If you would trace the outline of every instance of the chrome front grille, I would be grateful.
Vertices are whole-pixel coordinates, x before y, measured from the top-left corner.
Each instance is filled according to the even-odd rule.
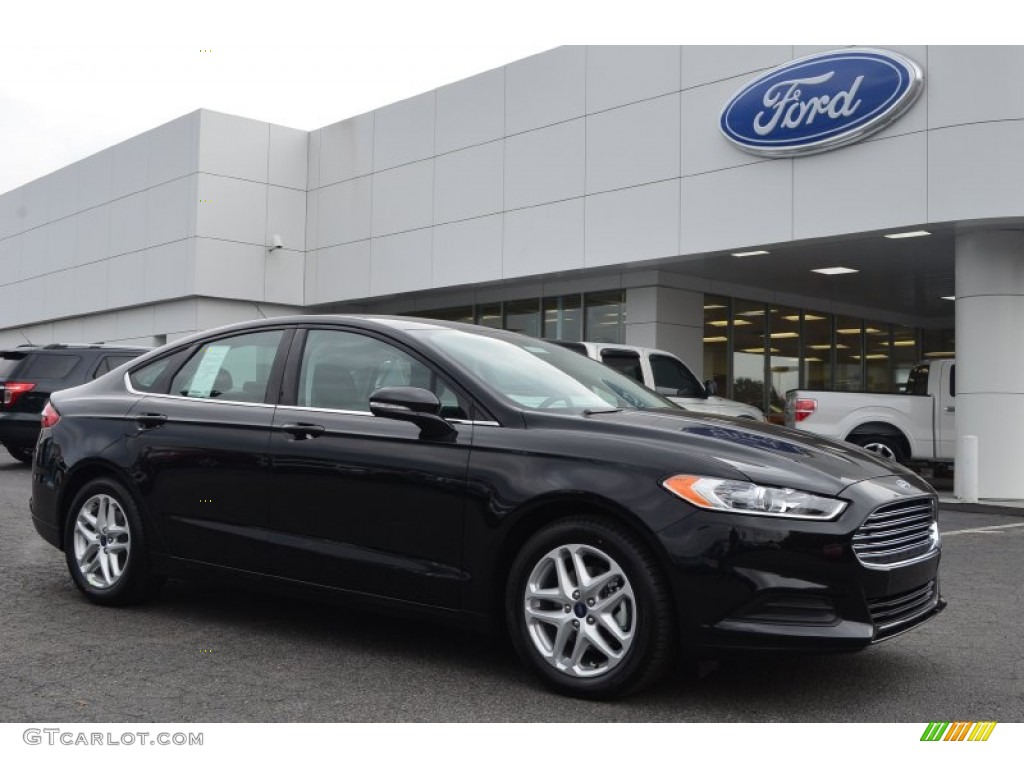
[[[910,622],[922,616],[935,607],[938,601],[938,595],[935,581],[930,581],[924,586],[900,594],[878,599],[873,599],[868,601],[871,617],[877,628],[879,633]]]
[[[875,510],[854,534],[852,546],[857,558],[866,566],[888,567],[912,561],[930,553],[939,544],[934,500],[929,498],[918,498],[890,504]]]

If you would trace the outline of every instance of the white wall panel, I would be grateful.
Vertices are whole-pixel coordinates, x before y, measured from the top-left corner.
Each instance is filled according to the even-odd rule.
[[[929,100],[929,126],[933,128],[989,121],[1024,119],[1024,89],[1015,86],[1024,67],[1024,46],[929,46],[927,68]]]
[[[48,221],[54,221],[71,216],[78,211],[77,199],[79,167],[77,163],[58,170],[49,176],[49,196],[47,216]]]
[[[503,223],[501,215],[493,215],[434,227],[432,287],[462,285],[498,280],[502,277],[502,257]]]
[[[439,156],[435,161],[435,186],[434,221],[439,224],[498,212],[502,210],[503,189],[504,142],[498,141]]]
[[[421,289],[431,284],[431,273],[432,231],[426,229],[373,239],[371,247],[370,291],[375,296]]]
[[[368,176],[322,188],[319,192],[318,201],[316,246],[320,248],[369,238],[371,231],[372,190],[373,178]]]
[[[435,93],[431,91],[376,110],[374,117],[373,169],[378,171],[431,157],[434,153]]]
[[[158,127],[149,132],[148,186],[152,187],[193,173],[198,170],[198,149],[200,112],[196,111]]]
[[[285,250],[302,251],[305,247],[306,195],[304,191],[270,185],[267,189],[267,217],[265,241],[268,248],[273,244],[273,237],[276,233],[281,236]]]
[[[45,226],[47,245],[45,264],[43,269],[46,273],[71,268],[76,262],[76,222],[74,217],[66,217],[51,223]]]
[[[928,220],[939,221],[1021,215],[1024,196],[1024,121],[1008,121],[997,123],[981,123],[930,131],[928,137]]]
[[[195,231],[190,220],[197,215],[195,201],[196,185],[195,176],[187,176],[150,188],[146,193],[146,246],[148,247],[186,238]]]
[[[322,130],[311,131],[308,137],[307,152],[307,189],[312,190],[320,187],[320,167],[322,154],[321,147],[321,142]]]
[[[306,304],[315,304],[364,297],[370,294],[371,246],[369,239],[359,242],[319,250],[315,253],[312,270],[314,277],[314,283],[307,282]]]
[[[926,134],[912,134],[888,139],[865,142],[838,150],[793,161],[794,229],[793,236],[797,239],[896,227],[923,222],[927,219],[927,160],[928,142]]]
[[[253,245],[199,237],[195,242],[195,291],[198,295],[258,301],[262,301],[265,281],[265,249],[262,244]]]
[[[793,58],[793,46],[767,46],[747,45],[725,46],[687,46],[681,48],[681,86],[685,89],[752,73],[777,66],[786,62]]]
[[[581,46],[564,46],[506,65],[506,134],[514,134],[582,116],[585,111],[586,70],[585,66],[586,50]]]
[[[586,126],[586,186],[588,194],[676,177],[680,176],[680,102],[678,93],[588,116]]]
[[[276,125],[270,125],[269,142],[269,184],[303,190],[307,188],[308,132]]]
[[[78,187],[77,198],[79,210],[84,210],[108,202],[112,196],[113,159],[114,153],[113,149],[106,149],[79,161],[78,166]]]
[[[76,234],[76,245],[74,253],[77,265],[106,258],[112,255],[111,244],[111,205],[107,204],[88,209],[80,213],[75,218]]]
[[[586,106],[588,114],[677,91],[680,87],[680,46],[654,46],[642,45],[638,46],[587,46]]]
[[[372,233],[374,237],[430,226],[433,221],[433,202],[434,160],[430,159],[373,174],[373,187]]]
[[[21,220],[21,231],[32,229],[42,225],[48,221],[48,211],[50,195],[49,187],[50,177],[45,176],[28,184],[23,187],[23,195],[21,203],[18,208],[18,215]]]
[[[505,213],[503,248],[503,277],[508,278],[580,268],[584,266],[584,199],[577,199]]]
[[[22,231],[23,188],[20,187],[0,195],[0,241]]]
[[[113,198],[118,198],[141,191],[148,186],[148,172],[150,148],[149,143],[150,137],[147,132],[111,147],[112,161],[111,194]]]
[[[504,137],[505,115],[505,70],[501,67],[440,88],[436,95],[436,128],[435,153],[440,154]]]
[[[199,170],[204,173],[257,182],[268,182],[268,168],[269,127],[267,123],[203,109],[200,113],[199,156]]]
[[[775,160],[682,179],[681,206],[681,253],[695,253],[783,241],[792,239],[793,202],[792,189],[792,160]]]
[[[25,235],[14,235],[0,240],[0,285],[14,283],[22,278],[22,251]],[[3,310],[3,305],[0,303],[0,314]],[[1,321],[0,328],[5,324]]]
[[[108,268],[107,275],[107,299],[111,307],[128,306],[142,302],[142,289],[145,279],[145,252],[134,252],[112,258],[107,261]]]
[[[264,245],[267,202],[267,185],[235,178],[202,173],[198,175],[197,198],[197,219],[196,232],[198,236],[222,239],[237,242]]]
[[[142,299],[148,302],[175,298],[193,293],[194,287],[195,265],[195,240],[181,240],[146,249],[144,253],[144,279],[141,287]]]
[[[184,300],[162,302],[155,307],[154,316],[154,333],[161,334],[168,334],[174,332],[185,332],[198,330],[196,323],[196,299],[186,299]]]
[[[721,110],[736,91],[746,83],[749,78],[737,78],[683,91],[681,95],[681,165],[683,177],[757,162],[763,159],[739,150],[724,138],[719,128],[718,119]]]
[[[504,205],[507,210],[580,196],[584,194],[586,144],[585,121],[581,119],[510,137],[505,141]]]
[[[673,256],[679,253],[680,183],[677,179],[586,197],[586,232],[585,263],[587,267],[617,264]]]
[[[373,172],[374,122],[374,113],[368,113],[325,127],[319,131],[319,178],[315,182],[311,177],[310,188],[325,186]]]
[[[121,254],[146,248],[147,238],[146,233],[147,201],[145,191],[137,193],[120,198],[111,203],[111,254]]]
[[[300,251],[280,249],[267,255],[265,267],[265,280],[264,297],[266,301],[284,304],[301,305],[304,300],[304,275],[305,255]]]

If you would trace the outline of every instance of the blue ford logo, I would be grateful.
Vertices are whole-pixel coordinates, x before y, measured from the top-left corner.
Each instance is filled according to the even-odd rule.
[[[913,61],[896,53],[870,49],[849,49],[815,55],[794,61],[765,73],[744,87],[727,103],[720,116],[720,128],[727,139],[744,151],[762,156],[785,157],[822,152],[852,143],[885,127],[901,115],[916,99],[923,87],[923,72]]]

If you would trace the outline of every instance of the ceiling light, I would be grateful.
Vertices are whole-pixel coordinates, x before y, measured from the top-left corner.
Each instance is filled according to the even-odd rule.
[[[893,346],[900,347],[909,347],[916,346],[916,340],[897,340],[893,342]]]
[[[783,339],[798,338],[799,334],[795,332],[779,332],[770,334],[770,338],[775,339]]]
[[[761,354],[765,352],[777,353],[781,350],[773,348],[766,349],[762,347],[753,347],[749,348],[745,348],[739,351],[746,353]]]
[[[833,267],[829,268],[822,268],[810,270],[813,272],[830,276],[857,273],[859,270],[843,267]]]
[[[730,324],[728,320],[714,320],[709,322],[706,324],[716,327],[725,327]],[[736,319],[733,323],[734,326],[738,326],[751,325],[750,321],[745,320],[741,319]]]
[[[720,309],[726,309],[725,305],[713,304],[708,305],[704,305],[703,309],[707,310]]]
[[[708,343],[720,343],[727,342],[727,337],[723,336],[714,336],[710,337],[703,337],[703,342]]]
[[[733,252],[731,255],[738,258],[761,255],[768,255],[770,252],[766,250],[753,250],[749,251]]]
[[[883,236],[888,239],[902,239],[926,236],[933,234],[931,232],[923,230],[916,230],[914,231],[910,231],[887,234]]]
[[[956,296],[943,296],[939,298],[946,300],[955,301]]]
[[[932,352],[924,353],[924,358],[950,358],[954,357],[954,352],[950,351],[941,351],[937,352]]]
[[[858,334],[862,331],[859,327],[857,328],[840,328],[836,330],[836,333],[846,335]]]

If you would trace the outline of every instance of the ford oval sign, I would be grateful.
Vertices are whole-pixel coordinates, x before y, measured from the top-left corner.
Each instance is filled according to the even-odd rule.
[[[794,61],[765,73],[741,89],[727,104],[720,115],[720,128],[727,139],[745,152],[768,157],[789,157],[826,151],[855,142],[885,127],[901,115],[916,99],[923,87],[923,73],[919,66],[909,59],[893,52],[870,49],[845,49],[811,56]]]

